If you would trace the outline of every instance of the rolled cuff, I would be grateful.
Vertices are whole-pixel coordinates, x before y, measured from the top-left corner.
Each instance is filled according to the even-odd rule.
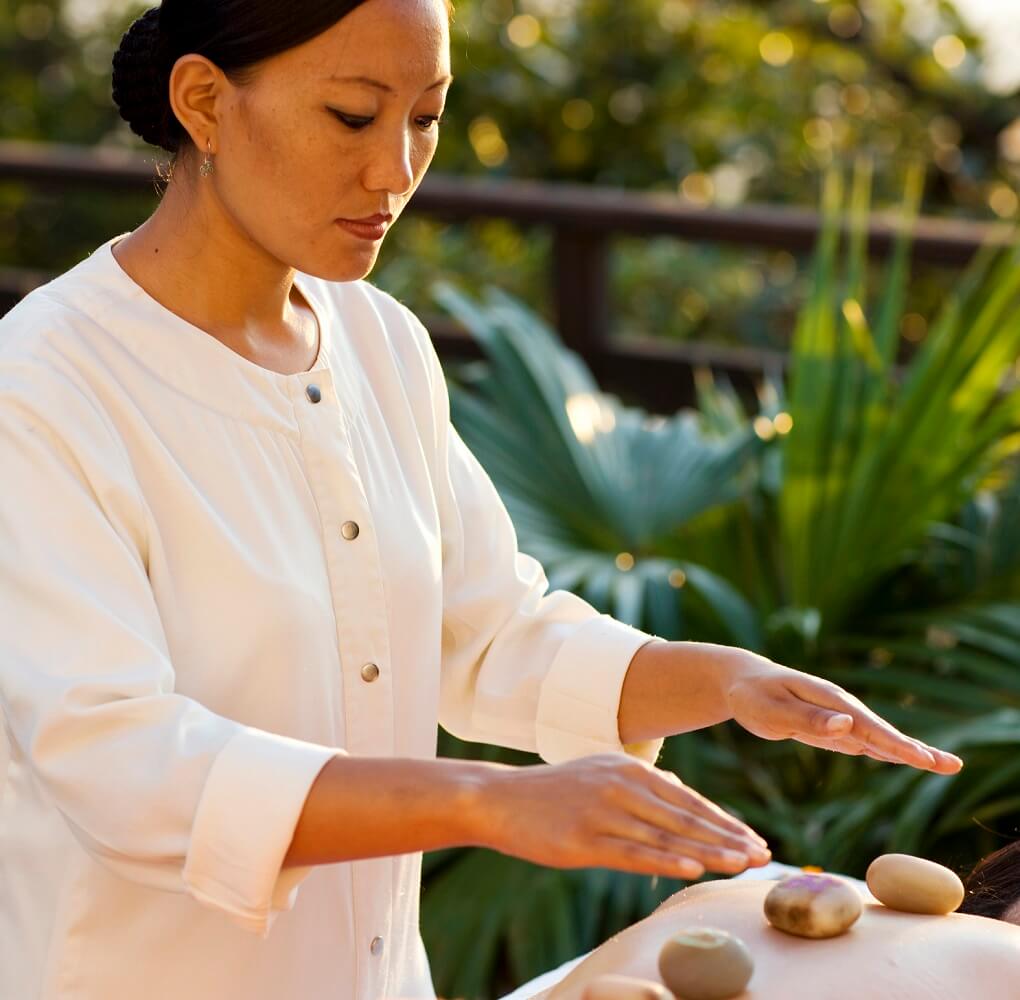
[[[301,882],[313,868],[308,867],[281,869],[309,791],[324,765],[341,751],[244,726],[219,752],[206,780],[193,823],[190,846],[182,875],[189,892],[200,902],[223,911],[243,928],[265,938],[278,911],[292,908]]]
[[[666,641],[620,622],[606,614],[584,621],[562,645],[541,686],[538,703],[536,740],[539,754],[548,764],[606,751],[624,751],[654,763],[662,747],[663,739],[624,744],[620,742],[618,716],[623,683],[632,658],[641,647],[651,641]]]

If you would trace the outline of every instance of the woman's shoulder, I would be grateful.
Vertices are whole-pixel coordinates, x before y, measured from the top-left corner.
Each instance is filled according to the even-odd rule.
[[[93,254],[51,280],[33,289],[0,318],[0,368],[15,364],[35,361],[49,365],[83,347],[101,326],[96,315],[100,273],[99,262]]]
[[[0,319],[0,415],[11,419],[14,415],[48,427],[68,439],[93,431],[96,421],[107,423],[97,390],[87,373],[102,370],[105,324],[96,304],[95,262],[87,259],[30,292]]]

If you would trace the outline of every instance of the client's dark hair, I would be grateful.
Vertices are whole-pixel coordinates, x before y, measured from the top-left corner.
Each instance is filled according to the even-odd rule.
[[[1010,908],[1020,897],[1020,839],[994,852],[979,861],[965,881],[965,897],[958,912],[1002,919]]]
[[[133,23],[123,37],[113,59],[113,99],[133,131],[148,142],[175,154],[189,138],[174,114],[169,101],[169,79],[174,64],[183,54],[196,53],[208,58],[238,86],[249,78],[245,71],[261,61],[302,44],[331,27],[366,0],[163,0],[162,4],[147,11]]]

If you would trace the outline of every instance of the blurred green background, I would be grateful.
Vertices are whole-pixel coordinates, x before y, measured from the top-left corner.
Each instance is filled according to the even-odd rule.
[[[576,182],[674,194],[688,204],[732,209],[759,203],[825,209],[831,226],[814,259],[780,250],[627,237],[613,242],[611,334],[775,348],[791,353],[788,379],[762,382],[755,408],[703,373],[696,410],[658,416],[609,398],[551,333],[549,234],[490,219],[447,225],[408,213],[389,237],[371,279],[427,318],[445,310],[473,333],[491,361],[447,365],[455,420],[507,501],[524,549],[541,559],[553,585],[574,589],[598,608],[663,636],[738,643],[846,684],[907,729],[967,756],[960,778],[936,778],[784,744],[761,744],[728,726],[668,740],[662,764],[752,822],[770,839],[777,859],[857,874],[882,849],[915,850],[964,871],[983,853],[1017,835],[1020,808],[1020,481],[1018,477],[1020,270],[1009,247],[968,272],[867,259],[859,240],[840,246],[831,228],[841,219],[860,229],[872,209],[1012,224],[1020,204],[1020,65],[1014,57],[1020,29],[999,0],[740,3],[723,0],[458,0],[452,35],[453,84],[433,171],[461,175]],[[422,922],[438,989],[447,996],[491,997],[590,947],[647,912],[677,884],[601,871],[553,872],[482,851],[457,850],[427,856]],[[137,148],[109,97],[110,60],[117,39],[141,6],[96,0],[13,1],[0,8],[0,138]],[[0,182],[0,265],[62,271],[110,236],[138,225],[156,203],[152,197],[39,191],[19,182]],[[442,734],[441,752],[531,764],[532,756],[464,744]],[[871,175],[845,170],[865,153]]]

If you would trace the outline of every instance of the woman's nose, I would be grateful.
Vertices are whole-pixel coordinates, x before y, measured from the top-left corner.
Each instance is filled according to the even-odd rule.
[[[414,181],[414,169],[411,144],[407,131],[402,129],[398,137],[390,138],[373,153],[365,171],[365,187],[374,190],[384,190],[396,195],[405,194],[411,191]]]

